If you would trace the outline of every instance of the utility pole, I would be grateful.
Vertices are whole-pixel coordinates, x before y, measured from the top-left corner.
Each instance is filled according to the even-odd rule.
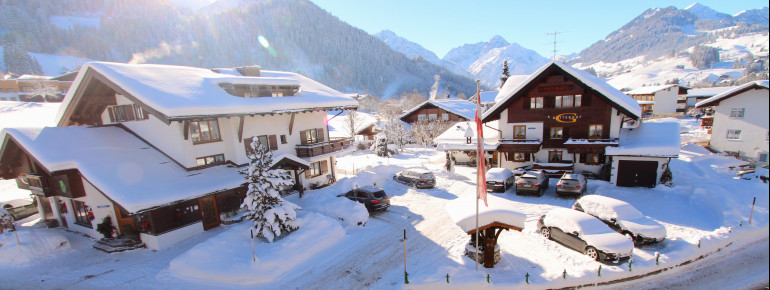
[[[554,32],[552,33],[548,33],[545,35],[553,35],[554,39],[552,43],[553,43],[553,59],[551,60],[555,61],[556,53],[557,52],[556,45],[557,42],[556,37],[556,36],[565,32],[562,32],[554,30]]]

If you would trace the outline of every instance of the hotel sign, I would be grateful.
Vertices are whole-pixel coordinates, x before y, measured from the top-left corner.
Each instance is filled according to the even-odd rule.
[[[575,123],[579,117],[576,113],[562,113],[552,118],[555,120],[561,123]]]

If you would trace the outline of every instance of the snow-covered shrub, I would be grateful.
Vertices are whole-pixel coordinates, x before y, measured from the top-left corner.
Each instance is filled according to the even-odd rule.
[[[263,144],[259,144],[257,137],[250,145],[252,149],[246,154],[250,160],[249,167],[241,171],[248,183],[248,190],[242,206],[247,208],[246,219],[254,221],[254,228],[258,236],[264,238],[269,242],[285,233],[296,230],[299,226],[296,222],[296,212],[300,207],[283,199],[280,195],[280,189],[285,186],[292,186],[293,182],[288,173],[282,169],[270,169],[272,162],[272,153]]]
[[[2,233],[12,228],[12,225],[14,221],[14,219],[10,214],[9,212],[4,209],[0,207],[0,233]]]
[[[662,174],[660,179],[660,183],[668,187],[674,186],[673,185],[673,176],[671,171],[668,165]]]
[[[110,216],[106,216],[102,221],[102,222],[97,225],[97,232],[98,232],[103,235],[104,238],[110,238],[114,237],[112,236],[114,228],[112,225],[111,218]]]

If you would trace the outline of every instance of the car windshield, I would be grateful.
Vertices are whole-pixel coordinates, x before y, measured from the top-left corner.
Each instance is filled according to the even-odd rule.
[[[372,196],[375,198],[383,198],[387,197],[387,196],[384,191],[375,191],[377,192],[372,192]]]
[[[527,182],[537,182],[538,180],[537,178],[533,177],[522,177],[521,180]]]
[[[420,178],[423,179],[431,179],[433,178],[432,174],[428,173],[425,173],[421,175]]]

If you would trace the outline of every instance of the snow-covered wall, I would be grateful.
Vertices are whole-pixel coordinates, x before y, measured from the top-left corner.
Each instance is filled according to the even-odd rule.
[[[770,119],[770,110],[768,107],[770,103],[767,89],[753,89],[720,101],[719,105],[715,107],[714,121],[711,138],[710,145],[714,148],[721,151],[727,151],[738,152],[741,157],[756,161],[760,153],[768,154],[768,131]],[[741,130],[740,138],[735,140],[727,140],[728,130]],[[739,109],[741,108],[745,109],[743,117],[730,117],[732,109]]]

